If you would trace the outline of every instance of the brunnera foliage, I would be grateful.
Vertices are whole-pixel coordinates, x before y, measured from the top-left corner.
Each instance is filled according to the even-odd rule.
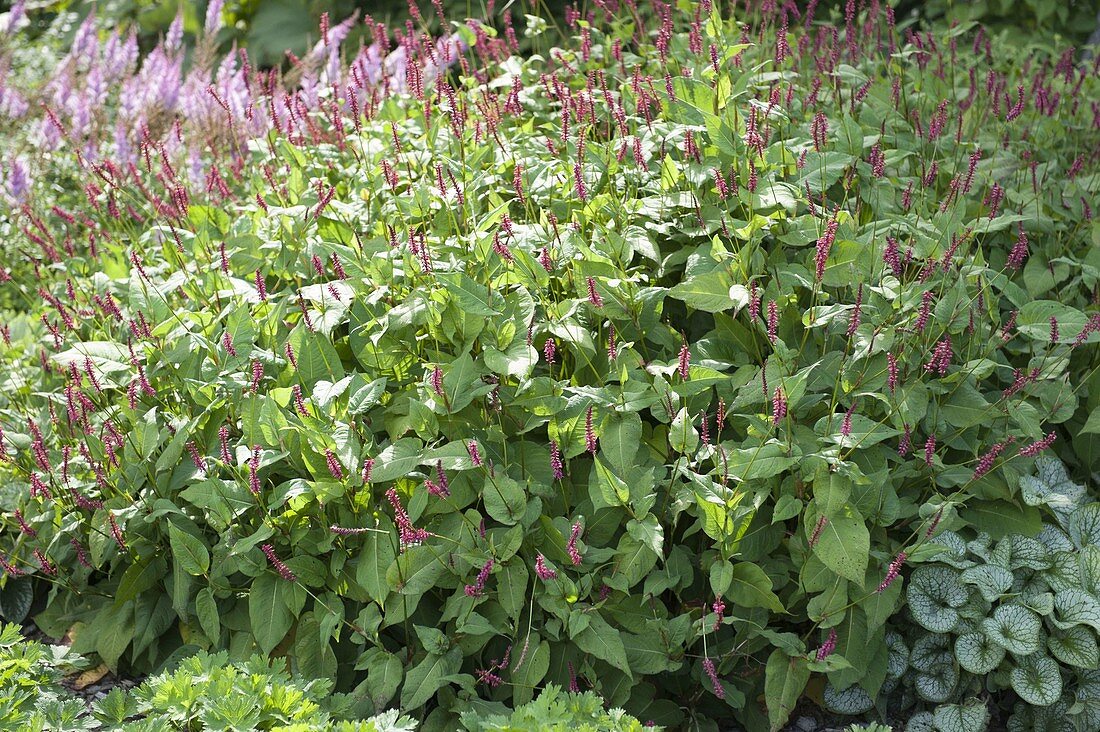
[[[832,707],[865,711],[885,688],[892,646],[886,623],[902,609],[945,624],[963,593],[936,599],[942,566],[908,572],[935,554],[937,533],[1036,536],[1044,518],[1025,481],[1039,452],[1052,450],[1080,476],[1096,468],[1098,230],[1090,208],[1097,186],[1096,68],[1065,53],[1022,55],[976,27],[929,33],[900,28],[877,2],[842,19],[702,3],[660,7],[648,26],[628,7],[568,18],[575,41],[526,61],[511,55],[512,39],[471,21],[443,43],[413,35],[380,38],[346,67],[328,44],[297,68],[292,92],[240,64],[222,74],[206,127],[149,124],[127,151],[103,137],[107,124],[74,128],[74,111],[48,109],[50,159],[73,155],[87,186],[58,206],[34,176],[7,187],[24,254],[5,268],[28,309],[3,326],[4,588],[38,581],[48,603],[35,622],[114,666],[142,670],[197,648],[283,655],[298,673],[332,680],[359,700],[363,715],[395,705],[444,730],[470,705],[500,714],[549,685],[595,692],[640,719],[704,725],[735,715],[752,728],[781,728],[813,675],[826,677]],[[948,695],[939,717],[984,715]]]

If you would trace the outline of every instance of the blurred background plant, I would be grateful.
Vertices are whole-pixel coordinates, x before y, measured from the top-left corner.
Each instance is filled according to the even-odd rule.
[[[224,24],[217,37],[223,52],[235,45],[246,46],[253,61],[264,67],[284,63],[287,50],[300,57],[317,38],[318,19],[326,12],[333,18],[345,18],[356,12],[391,27],[404,25],[411,18],[407,0],[228,0],[222,9]],[[966,24],[980,22],[994,32],[1002,30],[1024,42],[1042,42],[1056,35],[1080,47],[1097,27],[1098,0],[891,0],[898,18],[917,18],[922,25],[938,22]],[[178,13],[182,12],[185,32],[192,40],[201,28],[208,4],[202,0],[106,0],[98,3],[87,0],[45,0],[31,4],[31,16],[43,31],[59,14],[68,13],[72,19],[63,25],[70,40],[83,18],[93,11],[111,21],[110,25],[136,28],[142,49],[149,50],[167,30]],[[561,29],[567,3],[560,0],[440,0],[448,18],[473,17],[501,27],[506,14],[519,21],[528,13],[547,19]],[[845,0],[826,0],[817,5],[834,13],[843,14]],[[439,31],[437,18],[424,15],[430,31]],[[352,42],[370,30],[362,25],[351,34]],[[520,39],[525,52],[534,49],[535,39]],[[640,3],[643,14],[651,11],[647,3]],[[578,5],[586,13],[589,2]]]

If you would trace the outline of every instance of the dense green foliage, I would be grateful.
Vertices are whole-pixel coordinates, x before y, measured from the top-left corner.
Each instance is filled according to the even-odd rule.
[[[413,732],[418,725],[394,709],[362,721],[334,720],[332,712],[345,713],[354,706],[354,699],[345,695],[329,696],[330,682],[293,677],[271,662],[258,657],[231,663],[225,652],[213,655],[202,652],[181,661],[176,669],[158,674],[129,691],[115,689],[89,707],[60,688],[61,676],[86,663],[67,648],[23,640],[15,624],[0,626],[0,729],[28,732],[81,732],[94,729],[127,732],[242,730],[270,730],[274,732]],[[552,685],[509,716],[464,712],[462,726],[471,732],[489,732],[495,730],[545,732],[572,730],[579,732],[642,732],[642,723],[619,710],[606,711],[593,693],[564,693]]]
[[[907,35],[875,4],[838,26],[772,14],[734,18],[720,6],[684,4],[642,27],[627,9],[575,22],[569,47],[521,60],[475,26],[464,26],[466,69],[377,95],[369,106],[329,104],[326,94],[302,94],[302,111],[264,126],[265,100],[162,126],[117,174],[99,122],[63,135],[33,162],[97,184],[58,191],[48,176],[31,176],[3,217],[19,241],[6,288],[24,303],[0,349],[5,589],[36,584],[45,605],[34,621],[113,667],[141,671],[197,650],[284,656],[292,672],[348,693],[361,717],[396,705],[431,729],[454,729],[472,707],[489,730],[549,686],[590,690],[642,720],[707,729],[735,716],[751,729],[781,728],[807,689],[822,688],[826,706],[850,713],[905,711],[926,729],[979,731],[994,712],[1025,728],[1044,715],[1080,730],[1100,728],[1086,700],[1097,684],[1068,657],[1098,627],[1074,608],[1098,606],[1094,531],[1066,518],[1055,490],[1100,468],[1099,229],[1089,209],[1097,189],[1096,70],[1059,51],[1022,54],[978,27]],[[315,92],[335,76],[352,85],[335,63],[302,83]],[[1036,633],[1009,639],[1002,628],[1019,615]],[[1041,451],[1054,452],[1074,478],[1035,461]]]

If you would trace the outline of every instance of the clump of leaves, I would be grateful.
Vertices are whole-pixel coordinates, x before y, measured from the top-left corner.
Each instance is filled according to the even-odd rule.
[[[92,710],[95,719],[108,728],[128,731],[244,729],[255,730],[330,730],[334,732],[408,732],[415,728],[415,723],[393,711],[372,719],[353,722],[333,722],[323,703],[332,685],[327,679],[304,679],[290,675],[280,663],[257,656],[245,662],[230,663],[226,652],[214,654],[200,653],[182,660],[175,669],[153,677],[130,691],[115,689],[102,700],[95,703]]]
[[[53,730],[60,731],[88,729],[82,718],[85,710],[83,702],[68,695],[59,684],[65,673],[78,669],[83,665],[83,660],[73,656],[67,647],[47,645],[36,641],[25,641],[17,624],[0,624],[0,725],[3,729],[37,731]]]
[[[639,718],[674,725],[738,715],[753,729],[781,729],[813,674],[827,675],[829,706],[869,711],[885,686],[894,640],[887,627],[904,597],[945,633],[968,600],[935,566],[907,581],[907,563],[923,561],[936,532],[1038,535],[1043,521],[1021,477],[1050,449],[1081,475],[1097,465],[1100,248],[1090,206],[1097,190],[1095,113],[1096,72],[1064,54],[1024,59],[1016,49],[957,32],[907,33],[877,4],[835,26],[775,6],[745,19],[703,3],[666,8],[645,28],[626,9],[570,19],[576,40],[542,58],[515,59],[509,41],[464,25],[465,49],[405,35],[404,91],[345,65],[323,44],[296,91],[251,78],[212,118],[234,134],[260,129],[250,144],[209,145],[186,127],[130,150],[132,169],[81,160],[96,187],[58,213],[40,188],[12,215],[26,218],[24,276],[9,280],[30,310],[3,327],[3,572],[57,584],[39,621],[115,667],[151,669],[175,652],[198,648],[285,655],[294,671],[335,682],[369,714],[395,704],[437,728],[455,728],[460,711],[480,700],[522,706],[548,684],[593,691]],[[55,158],[103,143],[97,127],[77,141],[57,136]],[[927,687],[950,686],[941,663]]]
[[[907,732],[985,732],[992,714],[983,694],[1012,691],[1004,698],[1009,730],[1056,729],[1092,730],[1100,727],[1100,693],[1095,671],[1100,662],[1100,600],[1096,593],[1100,578],[1100,504],[1089,502],[1081,485],[1073,484],[1059,460],[1039,459],[1036,475],[1021,479],[1026,503],[1049,507],[1057,522],[1045,524],[1036,538],[1012,533],[995,542],[984,532],[967,531],[971,539],[949,530],[935,537],[912,562],[919,564],[908,577],[906,603],[913,625],[900,625],[901,617],[890,620],[886,641],[889,651],[883,687],[901,707],[908,718]],[[835,712],[862,713],[868,709],[847,705],[861,695],[856,686],[842,692],[828,686],[825,694]]]
[[[652,725],[645,725],[620,709],[605,710],[602,700],[592,692],[568,693],[553,684],[548,684],[534,700],[509,713],[495,714],[479,711],[463,712],[460,717],[463,728],[469,732],[568,732],[573,729],[582,732],[638,732],[663,729]]]

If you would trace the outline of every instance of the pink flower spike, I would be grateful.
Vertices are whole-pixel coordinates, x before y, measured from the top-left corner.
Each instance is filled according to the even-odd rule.
[[[538,553],[536,558],[535,567],[535,571],[537,576],[544,581],[549,581],[557,578],[557,572],[546,565],[545,558],[542,553]]]
[[[564,468],[561,451],[556,441],[550,441],[550,463],[553,473],[554,480],[560,480],[564,478]]]
[[[703,660],[703,669],[711,681],[713,693],[720,699],[725,699],[725,692],[719,680],[713,660],[708,657]]]
[[[589,301],[595,308],[603,308],[604,303],[596,288],[595,280],[589,275],[586,280]]]
[[[680,350],[678,360],[678,372],[684,381],[688,380],[691,358],[691,356],[689,348],[685,340]]]
[[[582,528],[580,522],[575,522],[572,527],[570,538],[567,543],[567,551],[574,566],[581,565],[582,557],[576,546],[578,540],[580,536]]]
[[[821,645],[817,651],[815,659],[817,662],[823,661],[832,654],[835,649],[837,642],[837,634],[835,628],[831,628],[827,640]]]
[[[907,556],[905,552],[900,552],[891,563],[883,581],[876,590],[876,593],[881,593],[889,588],[899,575],[900,569],[905,563]]]
[[[283,579],[288,582],[297,582],[297,577],[290,569],[276,554],[272,544],[267,543],[260,547],[272,565]]]

